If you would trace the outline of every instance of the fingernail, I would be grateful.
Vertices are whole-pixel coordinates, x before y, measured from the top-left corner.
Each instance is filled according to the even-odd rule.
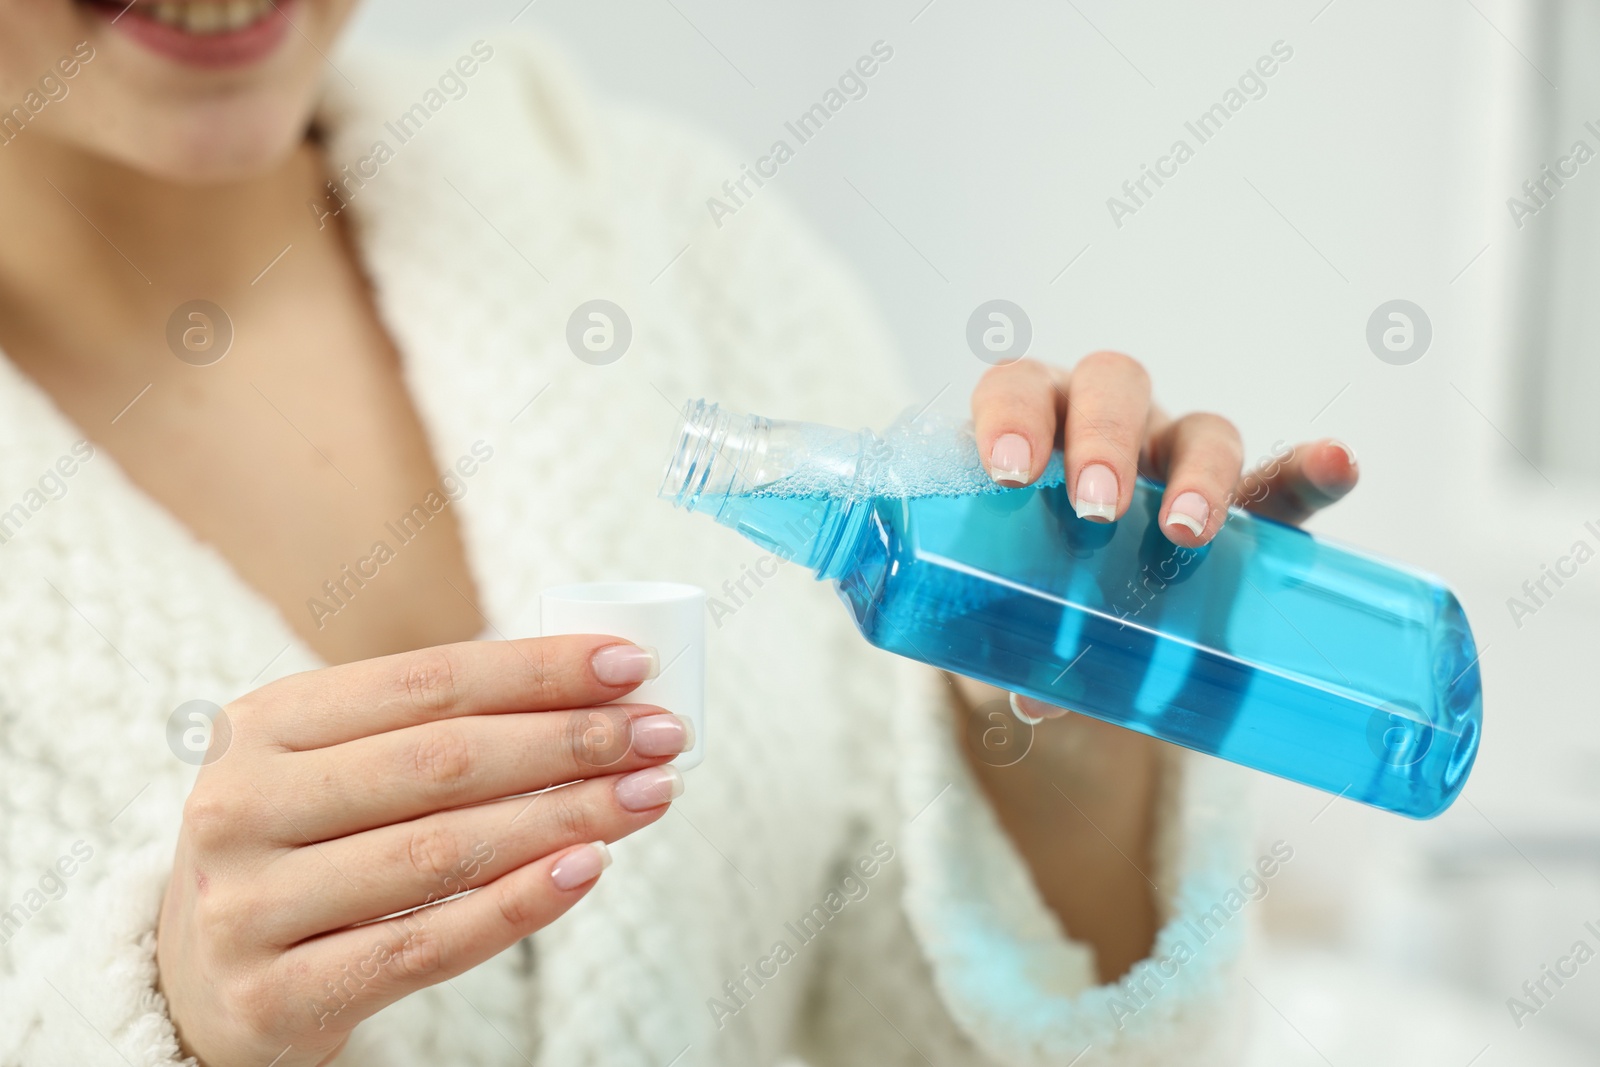
[[[990,474],[997,483],[1014,486],[1026,485],[1031,469],[1031,446],[1026,438],[1017,433],[1006,433],[995,440],[990,452]]]
[[[611,686],[633,685],[654,678],[659,674],[660,666],[659,656],[654,648],[629,644],[612,644],[599,649],[591,656],[591,667],[597,679],[603,684]]]
[[[1114,519],[1118,493],[1118,480],[1113,470],[1104,464],[1096,463],[1084,468],[1079,474],[1074,505],[1077,517],[1110,521]]]
[[[635,772],[624,777],[617,782],[616,791],[619,803],[629,811],[643,811],[663,805],[678,797],[683,791],[682,775],[671,764]]]
[[[1038,725],[1044,721],[1044,716],[1035,716],[1024,710],[1018,694],[1010,693],[1008,700],[1011,709],[1016,717],[1023,722],[1030,725]]]
[[[1180,525],[1188,529],[1197,537],[1201,536],[1205,529],[1210,510],[1209,504],[1202,495],[1194,491],[1186,491],[1178,496],[1172,503],[1166,523],[1168,525]]]
[[[1341,441],[1336,439],[1330,439],[1328,443],[1344,452],[1347,458],[1349,464],[1353,469],[1357,464],[1357,459],[1352,449],[1348,445]]]
[[[1069,710],[1012,692],[1008,698],[1011,709],[1018,718],[1031,725],[1036,725],[1046,720],[1059,718],[1069,714]]]
[[[575,889],[597,878],[612,862],[612,857],[605,843],[597,841],[576,848],[561,857],[551,868],[551,878],[557,888],[563,890]]]
[[[693,724],[687,718],[670,714],[654,714],[635,720],[632,725],[632,736],[634,751],[640,755],[651,757],[674,755],[692,748],[694,743]]]

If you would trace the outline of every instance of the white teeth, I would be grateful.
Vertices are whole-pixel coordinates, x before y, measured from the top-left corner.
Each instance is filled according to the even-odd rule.
[[[241,29],[258,17],[255,10],[256,6],[251,0],[230,0],[225,9],[224,20],[225,28],[231,31]]]
[[[154,20],[163,24],[180,28],[189,33],[199,36],[238,31],[258,22],[273,10],[272,0],[157,0],[145,7]]]
[[[225,9],[211,3],[191,3],[186,6],[184,27],[188,32],[196,34],[210,34],[221,28]]]

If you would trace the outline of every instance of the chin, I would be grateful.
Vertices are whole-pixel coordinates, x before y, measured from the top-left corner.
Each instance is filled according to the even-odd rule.
[[[81,147],[104,159],[161,181],[196,186],[242,182],[277,168],[304,140],[315,100],[308,93],[303,99],[232,100],[210,104],[146,109],[137,120],[119,128],[96,129],[89,138],[79,138]]]
[[[50,142],[164,180],[187,185],[243,181],[280,163],[305,137],[336,35],[353,9],[356,0],[138,0],[130,6],[125,0],[0,0],[0,113],[17,102],[27,105],[15,124],[29,127],[17,136]]]

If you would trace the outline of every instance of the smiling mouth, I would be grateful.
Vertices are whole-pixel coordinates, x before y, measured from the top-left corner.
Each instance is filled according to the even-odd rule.
[[[273,0],[152,0],[140,0],[130,6],[125,0],[92,0],[93,6],[112,9],[128,18],[141,18],[196,36],[211,36],[243,31],[271,15],[274,10]]]
[[[216,69],[237,67],[257,62],[278,49],[290,27],[291,12],[301,6],[299,0],[133,0],[77,0],[136,42],[163,56],[187,65]]]

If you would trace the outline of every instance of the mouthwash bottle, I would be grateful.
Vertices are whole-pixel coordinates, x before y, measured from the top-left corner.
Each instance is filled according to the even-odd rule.
[[[1042,479],[1022,489],[997,486],[984,471],[969,428],[939,415],[904,416],[882,435],[740,414],[697,400],[688,404],[660,494],[831,580],[863,636],[883,649],[1211,755],[1415,818],[1435,817],[1455,799],[1473,764],[1481,728],[1481,684],[1473,635],[1455,595],[1432,576],[1318,539],[1292,527],[1235,510],[1211,544],[1194,550],[1170,543],[1158,525],[1161,488],[1141,478],[1128,513],[1114,524],[1076,518],[1057,451]]]

